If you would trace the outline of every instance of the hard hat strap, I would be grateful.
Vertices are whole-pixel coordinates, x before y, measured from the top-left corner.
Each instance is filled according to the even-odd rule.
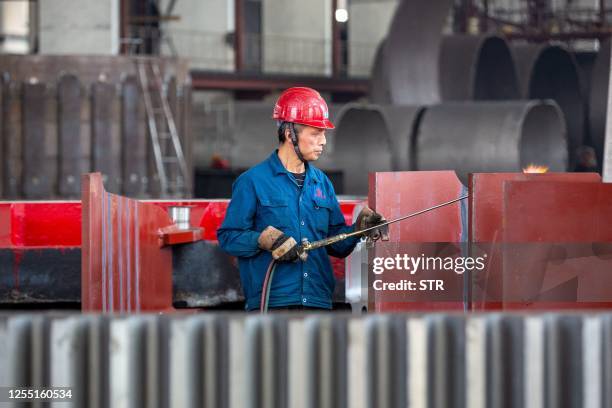
[[[294,123],[290,121],[289,126],[289,128],[291,140],[296,154],[299,159],[300,160],[305,163],[305,160],[299,148],[297,132],[296,132]]]

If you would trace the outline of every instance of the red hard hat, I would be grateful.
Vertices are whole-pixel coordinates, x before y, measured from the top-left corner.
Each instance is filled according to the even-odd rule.
[[[284,91],[278,99],[275,105],[272,118],[280,121],[297,123],[314,127],[328,129],[334,129],[334,126],[329,119],[329,113],[327,105],[325,101],[316,90],[306,87],[293,87]]]

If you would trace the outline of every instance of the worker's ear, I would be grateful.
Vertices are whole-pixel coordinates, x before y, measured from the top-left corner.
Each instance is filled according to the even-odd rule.
[[[287,142],[291,143],[291,135],[289,127],[285,127],[284,132],[284,138],[285,142]]]

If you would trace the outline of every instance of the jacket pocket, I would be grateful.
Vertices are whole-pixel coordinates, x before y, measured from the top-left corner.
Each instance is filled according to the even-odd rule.
[[[327,236],[328,231],[329,221],[332,209],[332,205],[328,199],[319,198],[315,196],[313,200],[314,215],[315,221],[314,223],[318,231]]]
[[[267,197],[263,197],[259,198],[260,212],[257,217],[261,220],[262,228],[271,225],[281,230],[288,227],[290,225],[290,221],[288,207],[288,202],[286,198],[274,196]]]

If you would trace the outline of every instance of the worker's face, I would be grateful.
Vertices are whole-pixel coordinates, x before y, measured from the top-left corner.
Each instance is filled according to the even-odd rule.
[[[299,148],[303,156],[306,161],[313,161],[318,160],[322,153],[325,145],[326,144],[325,129],[323,129],[307,126],[303,126],[301,131],[299,133],[298,141]]]

